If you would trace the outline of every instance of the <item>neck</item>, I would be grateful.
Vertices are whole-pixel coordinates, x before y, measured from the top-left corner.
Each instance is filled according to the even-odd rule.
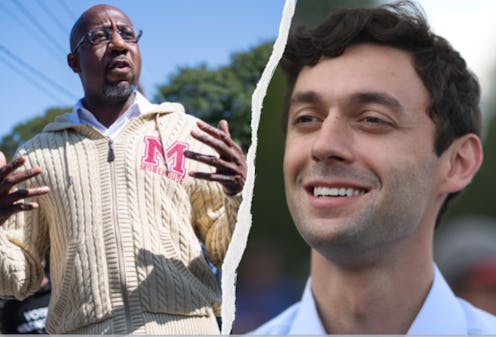
[[[90,111],[101,124],[108,128],[121,116],[128,110],[133,103],[135,99],[135,93],[133,93],[124,100],[116,102],[106,100],[102,100],[94,98],[87,96],[84,97],[82,102],[84,107]]]
[[[312,290],[320,318],[327,333],[338,334],[406,334],[423,304],[432,284],[433,276],[431,243],[426,243],[422,245],[417,242],[413,242],[414,253],[404,247],[391,248],[386,254],[380,254],[383,258],[370,265],[363,264],[355,268],[344,267],[326,258],[312,249],[312,264],[311,268]]]

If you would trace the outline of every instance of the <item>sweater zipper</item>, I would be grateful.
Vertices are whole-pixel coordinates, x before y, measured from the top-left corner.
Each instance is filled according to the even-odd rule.
[[[117,247],[118,261],[118,271],[124,310],[126,322],[127,334],[130,334],[132,330],[131,317],[125,274],[125,269],[124,256],[120,231],[117,213],[117,197],[114,160],[115,160],[115,154],[112,140],[108,138],[108,162],[110,166],[111,178],[113,210],[113,219],[114,229]]]

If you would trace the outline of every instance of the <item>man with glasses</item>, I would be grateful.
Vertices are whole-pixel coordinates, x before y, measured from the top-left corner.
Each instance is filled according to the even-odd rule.
[[[113,6],[99,5],[86,10],[75,23],[70,36],[71,51],[67,63],[80,78],[85,94],[70,113],[59,117],[40,134],[22,146],[14,160],[7,164],[0,151],[0,294],[24,298],[38,289],[43,276],[41,260],[50,247],[52,294],[46,327],[49,333],[118,334],[201,334],[220,333],[215,318],[219,314],[221,294],[215,278],[202,253],[202,243],[210,261],[220,267],[231,237],[246,173],[246,163],[241,149],[232,141],[225,120],[214,128],[186,114],[178,103],[151,104],[137,90],[142,62],[138,44],[142,31],[136,31],[127,15]]]

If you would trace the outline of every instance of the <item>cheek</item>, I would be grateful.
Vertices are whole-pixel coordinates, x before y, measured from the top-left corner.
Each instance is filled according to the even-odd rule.
[[[377,169],[380,173],[380,177],[387,196],[395,198],[403,198],[405,202],[416,204],[419,209],[426,207],[433,202],[432,198],[437,185],[437,161],[435,155],[424,151],[420,151],[413,146],[408,149],[403,149],[399,152],[396,151],[389,156],[379,158],[380,167]]]
[[[299,171],[301,171],[302,163],[301,154],[302,150],[298,151],[286,141],[286,145],[283,162],[283,172],[284,182],[285,196],[288,209],[293,218],[295,218],[295,205],[299,204],[297,203],[298,195],[297,190],[298,188],[297,183],[297,179]]]
[[[136,58],[136,73],[139,74],[140,74],[142,65],[142,61],[141,56],[139,53]]]
[[[81,59],[80,63],[81,69],[81,75],[89,79],[101,78],[101,73],[103,73],[103,66],[101,65],[102,61],[95,57],[90,57],[92,58],[86,57],[88,58]]]
[[[310,156],[308,152],[309,149],[301,140],[290,138],[286,140],[283,165],[284,175],[284,179],[287,187],[293,184],[299,172],[304,166],[307,160]]]
[[[395,171],[408,169],[412,171],[419,170],[424,170],[432,165],[435,155],[433,151],[433,147],[431,143],[416,139],[403,140],[399,140],[374,142],[370,140],[361,146],[361,156],[367,164],[373,171],[380,172],[382,177],[390,171]]]
[[[140,51],[137,47],[131,51],[131,59],[134,65],[134,71],[138,78],[141,72],[142,62],[142,60]]]

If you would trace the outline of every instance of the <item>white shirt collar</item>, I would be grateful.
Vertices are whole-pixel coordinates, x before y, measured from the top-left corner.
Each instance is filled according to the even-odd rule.
[[[434,277],[432,286],[418,314],[408,331],[409,335],[421,335],[428,334],[432,335],[466,334],[468,330],[467,324],[463,310],[459,304],[458,300],[448,285],[438,268],[434,265]]]
[[[150,103],[143,95],[136,91],[134,102],[124,114],[123,114],[108,128],[101,124],[90,111],[85,108],[82,104],[82,100],[80,100],[75,104],[69,117],[70,121],[75,124],[85,124],[93,127],[107,137],[111,139],[115,138],[120,131],[127,125],[130,120],[148,112],[152,111],[153,104]]]
[[[467,334],[467,322],[463,310],[460,306],[457,299],[443,277],[438,268],[434,264],[434,277],[432,286],[420,310],[408,331],[408,335],[420,335],[427,334],[431,335],[442,334]],[[314,298],[312,293],[309,279],[306,285],[299,309],[295,317],[288,333],[293,334],[311,335],[318,334],[326,334],[318,314]]]
[[[313,295],[311,289],[311,282],[310,277],[306,284],[305,288],[300,305],[299,309],[296,315],[288,333],[290,335],[325,335],[326,333],[324,328],[320,320],[317,310]]]

